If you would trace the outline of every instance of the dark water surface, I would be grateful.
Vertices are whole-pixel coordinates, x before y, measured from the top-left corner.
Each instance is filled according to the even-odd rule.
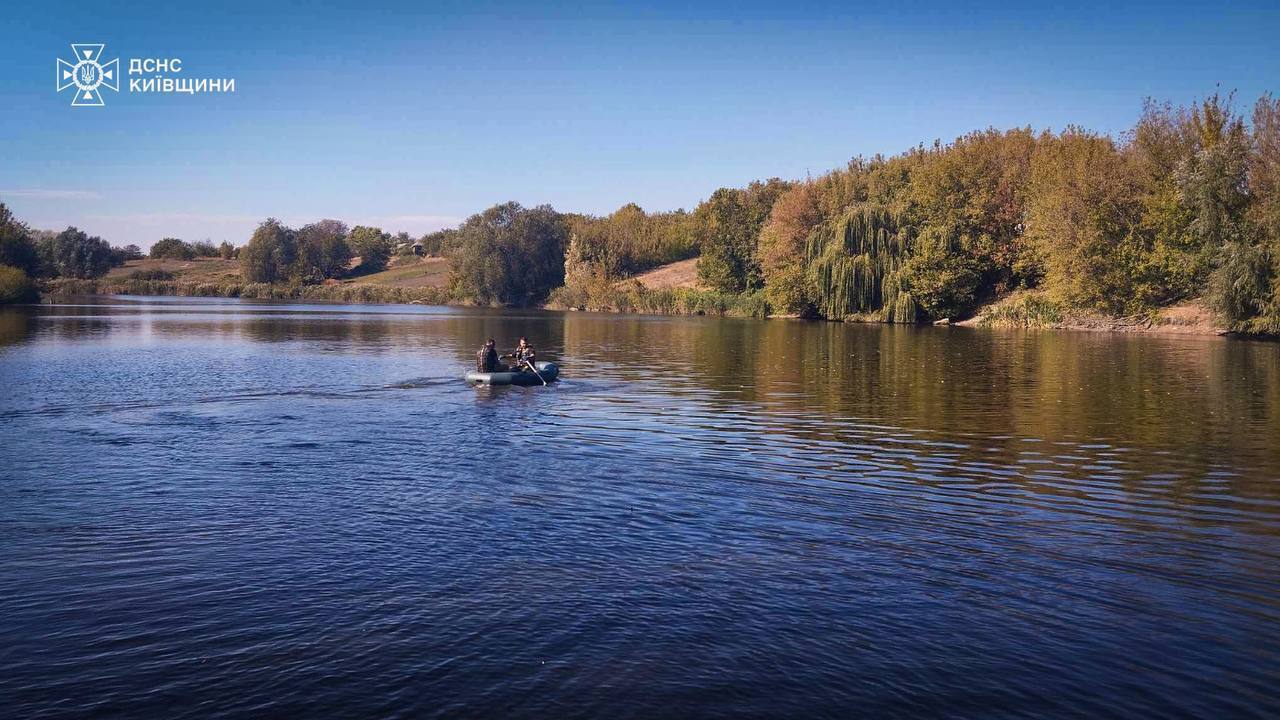
[[[1170,717],[1276,717],[1280,712],[1280,345],[1230,340],[472,310],[118,298],[0,312],[0,717]],[[459,379],[485,336],[508,346],[523,332],[564,369],[554,387],[471,389]]]

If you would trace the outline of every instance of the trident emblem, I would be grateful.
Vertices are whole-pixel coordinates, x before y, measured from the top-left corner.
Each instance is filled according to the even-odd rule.
[[[105,104],[99,89],[102,85],[118,93],[119,85],[118,58],[105,63],[99,61],[105,44],[71,44],[76,60],[74,64],[59,58],[57,62],[57,92],[74,86],[75,90],[71,105],[76,106],[101,106]]]

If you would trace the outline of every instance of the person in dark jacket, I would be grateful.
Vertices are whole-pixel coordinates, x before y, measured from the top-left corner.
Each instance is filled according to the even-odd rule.
[[[533,347],[528,343],[527,338],[522,336],[519,340],[518,346],[511,354],[502,356],[505,358],[509,358],[513,360],[512,370],[523,370],[527,368],[526,363],[531,366],[536,360],[536,355]]]
[[[495,342],[491,337],[477,353],[476,367],[478,372],[496,372],[500,371],[498,355],[496,351]]]

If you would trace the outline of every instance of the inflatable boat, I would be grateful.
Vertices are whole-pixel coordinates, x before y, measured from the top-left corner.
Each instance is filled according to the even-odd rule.
[[[534,365],[538,371],[538,375],[526,369],[519,371],[489,372],[481,372],[473,371],[466,373],[465,378],[468,383],[475,384],[502,385],[542,385],[544,380],[548,383],[553,382],[558,376],[559,369],[556,364],[549,362],[535,362]]]

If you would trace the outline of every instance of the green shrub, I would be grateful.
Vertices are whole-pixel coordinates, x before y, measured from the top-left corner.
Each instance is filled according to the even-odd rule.
[[[593,292],[589,300],[580,289],[559,288],[552,295],[548,303],[549,307],[572,308],[584,307],[589,310],[597,311],[665,315],[706,315],[766,318],[771,310],[763,290],[740,293],[733,293],[692,288],[660,289],[646,288],[636,280],[609,286],[609,290]]]
[[[986,309],[979,317],[979,324],[993,326],[1046,327],[1062,323],[1064,316],[1061,306],[1047,297],[1043,292],[1028,292],[1007,299]]]
[[[165,238],[153,244],[150,250],[150,258],[165,258],[181,260],[193,260],[197,254],[196,249],[190,244],[176,238]]]
[[[209,241],[202,241],[191,244],[191,249],[196,257],[218,257],[220,253],[219,248],[215,246]]]
[[[0,304],[33,302],[38,299],[38,293],[35,284],[28,275],[18,268],[6,265],[0,265]]]
[[[16,219],[4,204],[0,202],[0,264],[17,268],[30,276],[38,276],[40,269],[40,260],[38,250],[28,227]]]

